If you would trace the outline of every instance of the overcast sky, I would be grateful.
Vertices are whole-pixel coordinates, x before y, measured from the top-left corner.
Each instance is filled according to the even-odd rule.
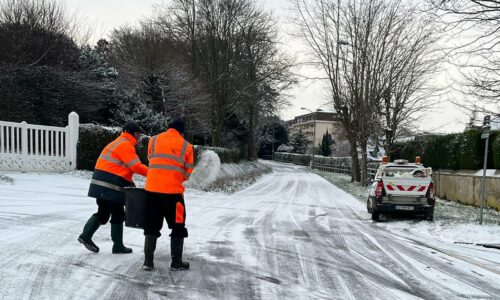
[[[143,18],[149,16],[153,13],[154,5],[168,0],[64,0],[71,9],[77,9],[81,16],[87,19],[90,25],[95,28],[93,39],[96,40],[102,37],[106,37],[112,29],[126,24],[133,25]],[[289,92],[291,105],[281,111],[281,118],[290,119],[304,112],[299,108],[306,107],[313,110],[327,103],[327,91],[323,82],[301,79],[299,84]],[[456,107],[446,100],[460,95],[448,95],[443,97],[441,104],[415,125],[421,130],[430,130],[442,132],[455,132],[463,130],[467,117]],[[282,40],[284,49],[297,57],[299,61],[305,59],[305,48],[300,42],[288,35],[290,27],[286,25],[288,0],[265,0],[260,2],[267,8],[271,9],[280,20],[282,28]],[[444,84],[451,80],[448,73],[444,70],[437,80]],[[302,68],[301,73],[306,76],[313,74],[318,71]],[[324,105],[322,109],[328,110],[329,105]]]

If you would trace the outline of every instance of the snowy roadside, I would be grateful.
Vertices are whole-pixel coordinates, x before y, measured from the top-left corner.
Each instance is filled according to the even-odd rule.
[[[418,219],[390,219],[386,222],[375,223],[376,226],[401,235],[411,234],[425,239],[433,238],[446,243],[452,243],[470,245],[486,243],[500,244],[500,212],[490,209],[484,209],[484,225],[478,225],[479,208],[462,204],[455,202],[437,199],[433,222],[429,222]],[[323,177],[338,187],[350,194],[363,203],[366,203],[368,192],[368,188],[355,183],[350,182],[350,177],[346,175],[319,171],[315,170],[314,172]]]
[[[14,183],[14,179],[6,175],[0,175],[0,184],[12,184]]]
[[[213,151],[207,150],[202,153],[200,161],[198,162],[190,179],[186,184],[186,188],[209,192],[234,193],[247,187],[254,183],[263,175],[270,173],[273,170],[268,166],[263,164],[258,161],[244,161],[237,164],[233,163],[221,163],[217,154]]]

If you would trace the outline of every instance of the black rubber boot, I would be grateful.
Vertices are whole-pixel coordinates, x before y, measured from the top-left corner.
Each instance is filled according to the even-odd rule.
[[[171,237],[171,252],[172,262],[170,268],[172,270],[188,270],[190,266],[191,265],[187,262],[183,262],[182,260],[183,248],[183,244],[184,238],[175,237]]]
[[[84,226],[82,234],[79,236],[78,241],[84,245],[88,250],[95,253],[99,252],[99,248],[92,240],[92,238],[94,234],[100,226],[101,225],[99,221],[97,216],[94,214],[89,219]]]
[[[123,254],[132,253],[132,249],[130,248],[125,247],[123,243],[123,224],[111,224],[111,237],[114,244],[113,243],[112,253],[115,254]]]
[[[144,250],[145,257],[143,266],[143,270],[147,271],[151,271],[154,267],[154,253],[156,248],[157,238],[156,236],[152,235],[145,235],[145,239]]]

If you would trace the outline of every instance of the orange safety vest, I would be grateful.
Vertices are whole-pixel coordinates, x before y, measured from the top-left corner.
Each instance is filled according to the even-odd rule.
[[[184,181],[188,180],[193,170],[194,164],[194,157],[193,146],[185,140],[177,130],[171,128],[164,132],[151,138],[148,147],[149,169],[145,186],[145,190],[152,192],[168,194],[182,194],[185,189],[183,185]]]
[[[123,132],[119,137],[105,147],[98,159],[94,169],[103,171],[122,177],[128,181],[132,181],[132,177],[135,172],[146,177],[148,170],[144,164],[142,164],[136,152],[135,145],[137,144],[137,140],[129,133]]]
[[[131,186],[133,173],[137,173],[146,176],[148,171],[147,167],[141,163],[134,147],[137,143],[136,139],[129,133],[122,133],[118,138],[106,146],[99,157],[96,164],[89,189],[88,196],[99,199],[113,201],[124,205],[124,197],[123,188]]]

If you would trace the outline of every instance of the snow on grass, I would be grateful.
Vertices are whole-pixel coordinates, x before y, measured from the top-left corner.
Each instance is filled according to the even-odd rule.
[[[222,164],[220,173],[218,179],[206,190],[211,191],[227,193],[233,193],[243,189],[253,184],[262,176],[271,172],[272,171],[269,167],[264,165],[257,161],[248,161],[237,164]]]
[[[478,222],[479,214],[479,208],[455,202],[438,199],[435,209],[433,222],[428,222],[417,218],[407,219],[403,219],[393,218],[386,222],[376,223],[376,226],[384,228],[388,230],[404,234],[412,233],[412,234],[426,238],[436,238],[441,241],[448,243],[479,244],[484,243],[500,243],[500,213],[492,209],[484,209],[483,219],[485,224],[480,226]],[[315,172],[350,194],[360,201],[366,203],[369,188],[350,181],[350,176],[340,174],[324,172],[315,170]]]

